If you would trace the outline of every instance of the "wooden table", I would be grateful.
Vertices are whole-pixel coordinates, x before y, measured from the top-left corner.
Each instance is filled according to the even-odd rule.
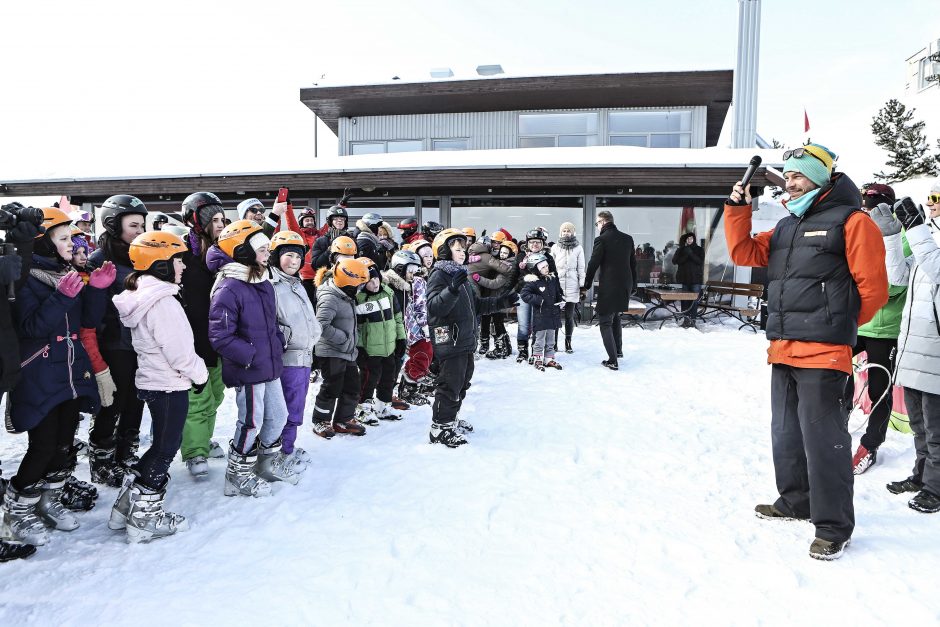
[[[677,303],[681,301],[696,301],[702,297],[700,293],[662,287],[645,287],[643,288],[653,305],[643,316],[642,321],[646,322],[654,311],[661,310],[665,311],[673,320],[677,322],[684,318],[693,318],[688,314],[689,310],[682,310]],[[663,320],[660,327],[667,321]]]

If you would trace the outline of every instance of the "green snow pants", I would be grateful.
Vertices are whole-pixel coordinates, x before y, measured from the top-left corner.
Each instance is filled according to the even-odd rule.
[[[222,381],[221,360],[219,364],[213,367],[208,367],[209,378],[206,386],[201,394],[196,394],[190,389],[189,394],[189,407],[182,435],[181,454],[184,461],[197,456],[208,457],[210,441],[213,434],[216,420],[216,413],[224,397],[225,387]]]

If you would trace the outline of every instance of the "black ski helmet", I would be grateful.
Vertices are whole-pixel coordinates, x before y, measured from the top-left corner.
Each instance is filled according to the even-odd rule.
[[[186,197],[181,206],[185,223],[192,227],[198,233],[204,232],[214,213],[223,212],[222,202],[215,193],[207,192],[195,192]],[[218,210],[210,211],[211,215],[207,221],[201,214],[200,210],[208,206],[217,206]]]
[[[169,223],[169,218],[166,214],[162,213],[157,213],[152,222],[152,226],[153,230],[161,230],[162,226]]]
[[[121,194],[109,197],[102,205],[100,212],[101,221],[107,233],[116,238],[120,238],[122,233],[121,218],[125,215],[139,215],[146,218],[148,211],[144,203],[134,196]]]
[[[444,230],[444,226],[437,222],[428,220],[422,226],[422,234],[430,240],[428,241],[433,241],[438,234]]]
[[[333,228],[332,219],[336,217],[341,217],[345,219],[345,224],[344,229],[348,228],[348,213],[345,205],[338,204],[330,207],[326,216],[326,223],[329,228]]]
[[[412,216],[399,221],[397,227],[406,237],[414,234],[417,230],[419,225],[416,216]]]
[[[541,240],[544,244],[547,240],[547,234],[543,228],[539,228],[529,230],[526,234],[526,242],[533,240]]]

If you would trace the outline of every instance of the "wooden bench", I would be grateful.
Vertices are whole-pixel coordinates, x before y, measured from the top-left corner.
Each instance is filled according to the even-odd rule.
[[[704,318],[710,316],[719,319],[723,316],[731,317],[742,323],[738,330],[748,327],[754,332],[758,330],[755,320],[760,314],[760,306],[739,306],[734,304],[735,297],[744,297],[751,303],[751,298],[756,298],[759,302],[763,299],[764,287],[760,284],[750,284],[721,281],[708,282],[704,287],[700,307],[699,317]]]

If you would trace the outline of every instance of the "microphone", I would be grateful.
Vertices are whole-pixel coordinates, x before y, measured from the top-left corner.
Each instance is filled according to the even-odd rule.
[[[741,180],[741,184],[742,188],[746,188],[757,169],[762,164],[762,159],[759,155],[755,155],[751,159],[748,167]],[[727,204],[742,206],[747,206],[748,203],[742,198],[740,202],[735,203],[728,200]]]

